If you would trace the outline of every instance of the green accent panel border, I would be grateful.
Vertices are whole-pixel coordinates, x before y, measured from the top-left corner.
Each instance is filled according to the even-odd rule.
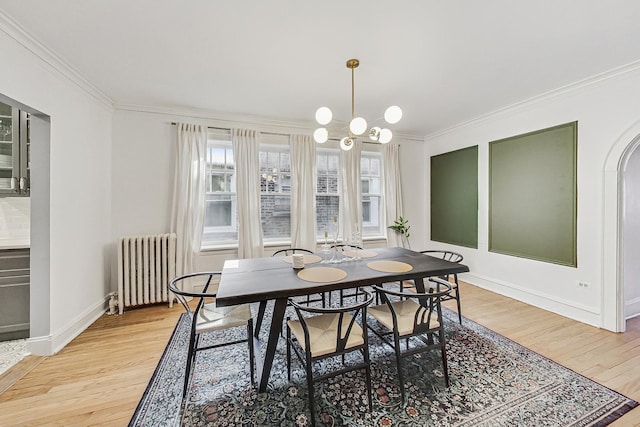
[[[577,121],[496,141],[489,142],[489,251],[573,267],[577,265]]]
[[[431,240],[446,243],[473,248],[478,248],[478,145],[442,154],[431,157],[431,204]]]

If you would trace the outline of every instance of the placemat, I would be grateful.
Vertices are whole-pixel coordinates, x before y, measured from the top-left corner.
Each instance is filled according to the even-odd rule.
[[[323,283],[321,282],[332,282],[340,280],[346,277],[347,273],[343,270],[338,268],[330,267],[313,267],[311,268],[307,268],[300,270],[297,274],[299,278],[306,281]]]
[[[342,253],[346,256],[351,257],[370,258],[374,257],[378,255],[377,252],[373,251],[365,250],[347,250]]]
[[[411,265],[403,262],[396,261],[382,260],[377,261],[372,261],[367,264],[367,267],[377,271],[390,273],[395,272],[407,272],[412,270],[413,268]]]
[[[305,265],[319,262],[323,259],[319,256],[314,254],[303,254],[304,256],[304,261]],[[292,265],[293,261],[292,254],[288,256],[282,257],[284,261]]]

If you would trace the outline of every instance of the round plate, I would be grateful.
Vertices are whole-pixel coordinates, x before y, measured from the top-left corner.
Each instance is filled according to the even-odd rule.
[[[320,283],[327,282],[333,282],[341,280],[345,278],[348,274],[343,270],[338,268],[330,267],[314,267],[310,268],[301,269],[297,274],[300,279],[311,282],[316,282]]]
[[[367,267],[377,271],[383,272],[394,273],[407,272],[412,270],[413,268],[411,265],[403,262],[396,261],[382,260],[377,261],[372,261],[367,263]]]

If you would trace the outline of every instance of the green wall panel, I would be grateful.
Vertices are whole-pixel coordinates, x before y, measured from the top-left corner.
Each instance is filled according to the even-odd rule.
[[[489,251],[571,266],[577,266],[576,245],[577,186],[576,181],[577,121],[489,143]]]
[[[477,248],[478,236],[478,146],[474,146],[431,157],[431,240],[467,247]]]

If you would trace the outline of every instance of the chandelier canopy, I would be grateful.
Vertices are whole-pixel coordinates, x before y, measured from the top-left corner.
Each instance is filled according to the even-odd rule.
[[[357,137],[366,133],[372,141],[377,141],[384,144],[391,141],[393,135],[390,129],[374,126],[369,128],[366,120],[362,117],[355,117],[354,87],[355,77],[355,70],[359,65],[359,59],[348,59],[346,65],[351,71],[351,119],[349,123],[347,136],[343,136],[340,140],[340,147],[344,150],[351,150]],[[315,118],[318,124],[323,125],[314,131],[314,140],[318,143],[325,143],[329,138],[329,130],[323,126],[329,124],[333,118],[332,112],[328,107],[322,106],[316,111]],[[386,109],[384,116],[385,121],[390,124],[395,124],[402,118],[402,110],[397,106],[391,106]]]

